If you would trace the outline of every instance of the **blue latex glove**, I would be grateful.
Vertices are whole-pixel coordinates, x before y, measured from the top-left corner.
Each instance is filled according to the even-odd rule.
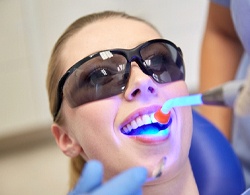
[[[102,182],[103,176],[103,168],[102,164],[98,161],[92,160],[87,163],[83,170],[81,177],[80,177],[76,186],[68,195],[82,195],[86,194],[91,195],[103,195],[107,194],[126,195],[137,195],[142,194],[142,186],[147,178],[147,170],[142,167],[135,167],[127,170],[116,176],[103,184]]]

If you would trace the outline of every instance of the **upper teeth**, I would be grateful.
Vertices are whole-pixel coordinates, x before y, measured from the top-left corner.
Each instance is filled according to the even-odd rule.
[[[123,132],[128,133],[133,129],[135,129],[141,126],[157,122],[157,121],[154,117],[154,113],[150,114],[146,114],[141,116],[139,116],[123,127],[122,130]]]

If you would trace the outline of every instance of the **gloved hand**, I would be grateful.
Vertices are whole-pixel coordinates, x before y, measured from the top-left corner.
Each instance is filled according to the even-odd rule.
[[[68,195],[82,195],[86,194],[91,195],[103,195],[107,194],[124,195],[137,195],[142,194],[142,186],[147,178],[147,170],[142,167],[135,167],[127,170],[116,176],[110,180],[103,184],[102,182],[103,176],[103,169],[102,164],[98,161],[93,160],[86,163],[84,168],[76,186]]]

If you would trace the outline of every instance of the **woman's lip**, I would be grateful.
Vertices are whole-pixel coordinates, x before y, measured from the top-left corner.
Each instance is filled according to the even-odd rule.
[[[149,144],[157,144],[163,142],[165,142],[170,136],[170,132],[171,134],[169,127],[165,130],[162,131],[166,131],[166,133],[158,135],[145,135],[131,136],[127,136],[132,139],[133,139],[142,143]]]
[[[119,128],[121,129],[123,127],[128,124],[132,121],[139,116],[142,116],[146,114],[150,114],[155,112],[161,108],[161,106],[159,105],[152,105],[154,106],[145,107],[138,109],[134,111],[126,117],[124,121],[121,124]]]

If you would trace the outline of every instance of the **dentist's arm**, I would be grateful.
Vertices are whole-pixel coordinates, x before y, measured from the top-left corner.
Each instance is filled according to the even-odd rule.
[[[83,194],[94,195],[112,194],[121,195],[137,195],[142,194],[142,186],[147,178],[147,170],[142,167],[137,167],[129,169],[118,175],[113,178],[105,183],[102,183],[103,175],[103,169],[102,164],[98,161],[92,161],[88,162],[84,168],[81,177],[80,177],[76,186],[68,195],[85,195]]]
[[[233,80],[241,58],[243,52],[243,48],[238,38],[234,28],[229,8],[224,7],[214,3],[210,1],[207,23],[203,39],[201,54],[200,81],[200,87],[198,91],[203,92],[216,86],[218,86],[230,80]],[[201,106],[200,109],[202,114],[217,126],[230,141],[231,135],[231,121],[232,113],[230,109],[220,107],[208,106]]]

